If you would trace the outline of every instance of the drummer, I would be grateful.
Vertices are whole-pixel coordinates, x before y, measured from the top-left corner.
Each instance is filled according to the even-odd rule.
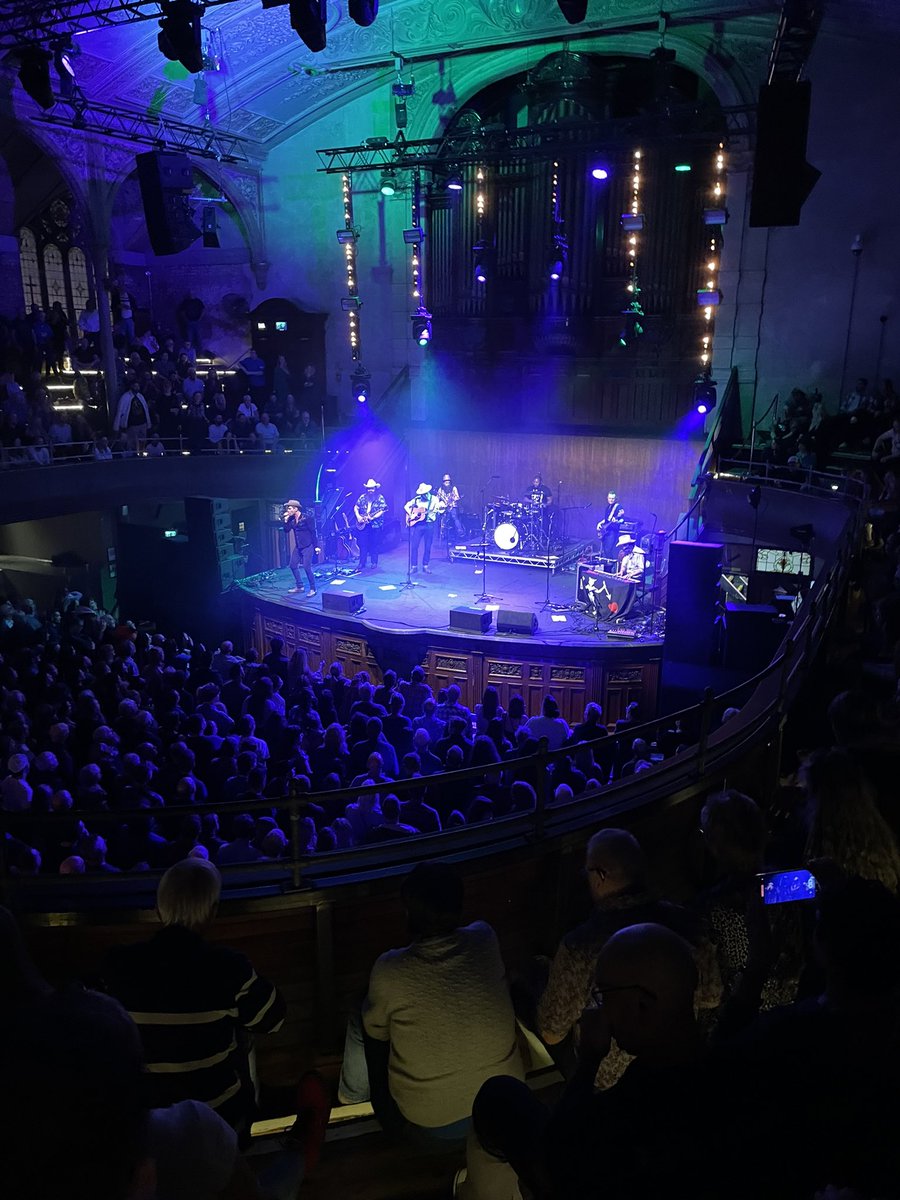
[[[646,568],[646,556],[643,549],[630,534],[624,533],[619,536],[616,547],[618,559],[618,566],[616,574],[620,577],[633,581],[640,581]]]
[[[526,504],[531,506],[532,512],[540,515],[540,535],[542,540],[546,541],[550,530],[551,514],[549,510],[552,503],[552,491],[542,482],[542,477],[539,473],[534,476],[530,487],[526,491]]]

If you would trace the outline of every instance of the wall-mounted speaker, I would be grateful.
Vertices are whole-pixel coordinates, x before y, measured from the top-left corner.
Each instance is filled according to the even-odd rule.
[[[189,248],[202,232],[194,223],[189,199],[193,191],[193,167],[187,154],[152,151],[135,156],[137,171],[148,234],[154,254],[161,256],[175,254]]]
[[[799,224],[801,209],[821,173],[806,161],[806,151],[812,86],[809,81],[777,80],[760,88],[757,115],[757,140],[754,160],[749,219],[750,227],[795,226]]]

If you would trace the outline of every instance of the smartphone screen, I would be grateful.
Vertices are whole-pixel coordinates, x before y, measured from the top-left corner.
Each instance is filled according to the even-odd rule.
[[[811,900],[815,898],[817,890],[817,880],[806,868],[783,871],[769,872],[758,874],[761,897],[765,905]]]

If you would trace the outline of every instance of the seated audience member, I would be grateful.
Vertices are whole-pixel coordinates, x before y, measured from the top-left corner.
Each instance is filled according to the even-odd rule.
[[[363,771],[370,756],[374,753],[380,754],[388,777],[395,779],[399,773],[399,766],[397,753],[385,736],[381,719],[377,717],[370,717],[366,723],[365,736],[350,747],[349,771],[354,776]]]
[[[430,697],[423,702],[422,716],[413,719],[413,726],[416,733],[420,730],[426,731],[432,743],[443,737],[446,722],[437,715],[437,708],[436,701]]]
[[[821,858],[830,858],[847,874],[882,882],[894,895],[900,891],[900,850],[892,830],[876,805],[871,788],[860,768],[847,751],[834,748],[813,753],[801,769],[801,778],[806,791],[806,844],[803,858],[807,863]]]
[[[425,776],[436,774],[442,770],[441,760],[431,751],[431,739],[427,730],[423,726],[415,729],[413,737],[413,750],[419,756],[421,774]]]
[[[570,736],[571,731],[567,723],[561,716],[557,701],[551,696],[545,696],[542,705],[542,715],[530,718],[523,726],[531,738],[546,738],[550,750],[560,749]]]
[[[204,934],[216,916],[222,880],[215,865],[194,857],[174,865],[162,876],[157,892],[157,912],[164,928],[149,941],[115,948],[108,955],[105,973],[106,989],[122,1002],[139,1028],[146,1058],[146,1088],[150,1105],[163,1106],[187,1099],[206,1102],[239,1132],[248,1133],[255,1106],[247,1058],[247,1037],[276,1031],[283,1023],[285,1006],[275,988],[258,974],[244,955],[206,940]]]
[[[370,839],[371,835],[384,823],[384,818],[379,801],[379,795],[375,792],[369,792],[361,795],[358,800],[347,805],[344,812],[344,818],[349,824],[354,844],[360,844]],[[373,754],[372,759],[380,757]],[[392,782],[386,778],[385,782]],[[337,831],[337,821],[335,827]]]
[[[505,715],[505,711],[499,703],[499,692],[490,684],[484,691],[481,702],[476,705],[475,711],[476,733],[480,735],[487,733],[490,722],[495,719],[502,721]]]
[[[443,762],[446,770],[457,769],[468,764],[472,754],[473,743],[469,736],[470,723],[462,716],[451,716],[448,722],[446,734],[434,746],[434,753]],[[462,756],[462,762],[459,766],[453,767],[448,766],[448,754],[452,747],[458,748]]]
[[[491,927],[482,921],[462,926],[463,883],[456,869],[443,863],[421,863],[404,880],[400,895],[407,912],[411,944],[382,954],[373,967],[362,1011],[362,1025],[350,1020],[339,1094],[347,1102],[369,1098],[384,1129],[411,1147],[460,1146],[467,1135],[473,1099],[482,1083],[497,1073],[523,1078],[513,1013],[497,938]]]
[[[412,825],[404,823],[401,817],[401,805],[397,796],[390,794],[383,798],[381,805],[383,823],[374,830],[370,836],[371,841],[383,841],[418,835],[419,830]]]
[[[589,702],[585,707],[582,721],[574,726],[568,740],[568,744],[575,745],[583,741],[588,741],[601,737],[608,736],[608,730],[602,722],[602,709],[600,705],[594,702]]]
[[[383,719],[383,730],[385,738],[393,747],[398,757],[402,757],[410,749],[412,742],[412,724],[410,720],[404,713],[405,703],[403,697],[398,693],[394,693],[389,697],[388,704],[389,711],[388,716]]]
[[[522,1081],[505,1077],[492,1078],[482,1086],[474,1105],[473,1126],[483,1149],[509,1162],[521,1180],[539,1198],[603,1197],[646,1200],[671,1194],[694,1198],[733,1195],[730,1176],[724,1186],[716,1163],[725,1104],[711,1104],[712,1087],[694,1011],[697,972],[691,946],[668,927],[645,922],[614,931],[599,951],[593,993],[602,1004],[583,1013],[578,1068],[554,1109],[545,1108]],[[613,1040],[634,1059],[618,1082],[608,1090],[594,1091],[594,1081]]]
[[[639,843],[629,832],[619,829],[602,829],[589,840],[585,858],[585,870],[593,911],[588,920],[562,937],[551,965],[548,982],[537,1004],[536,1027],[548,1046],[562,1042],[574,1028],[582,1012],[589,1004],[593,978],[600,952],[611,936],[625,926],[650,922],[667,926],[693,941],[699,937],[700,921],[686,910],[655,897],[649,889],[647,862]]]
[[[425,802],[424,794],[415,792],[406,793],[408,798],[401,804],[400,813],[400,820],[415,828],[418,833],[431,833],[440,832],[442,828],[440,814]]]

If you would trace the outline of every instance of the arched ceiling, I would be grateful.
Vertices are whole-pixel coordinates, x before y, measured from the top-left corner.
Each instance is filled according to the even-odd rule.
[[[195,77],[159,54],[155,19],[90,30],[78,36],[77,81],[89,101],[136,109],[148,117],[211,125],[255,142],[262,154],[348,99],[387,87],[396,77],[394,63],[397,56],[407,62],[406,73],[415,75],[417,63],[439,61],[452,95],[454,78],[466,80],[466,94],[457,87],[458,102],[492,79],[492,67],[518,49],[524,55],[533,45],[535,57],[566,44],[598,50],[607,39],[612,52],[644,52],[656,44],[659,5],[643,0],[590,0],[588,21],[574,27],[565,23],[555,0],[382,0],[377,22],[363,30],[347,18],[345,0],[328,0],[328,47],[322,54],[311,54],[290,27],[288,7],[263,9],[259,0],[234,0],[208,9],[202,23],[221,61],[222,70]],[[706,65],[708,75],[733,76],[733,100],[753,98],[781,5],[775,0],[666,0],[670,43],[693,51],[695,70]],[[860,36],[874,30],[900,32],[900,4],[892,0],[840,0],[825,10],[829,17]],[[13,95],[25,113],[31,106],[17,87]],[[360,130],[360,140],[373,131]]]

